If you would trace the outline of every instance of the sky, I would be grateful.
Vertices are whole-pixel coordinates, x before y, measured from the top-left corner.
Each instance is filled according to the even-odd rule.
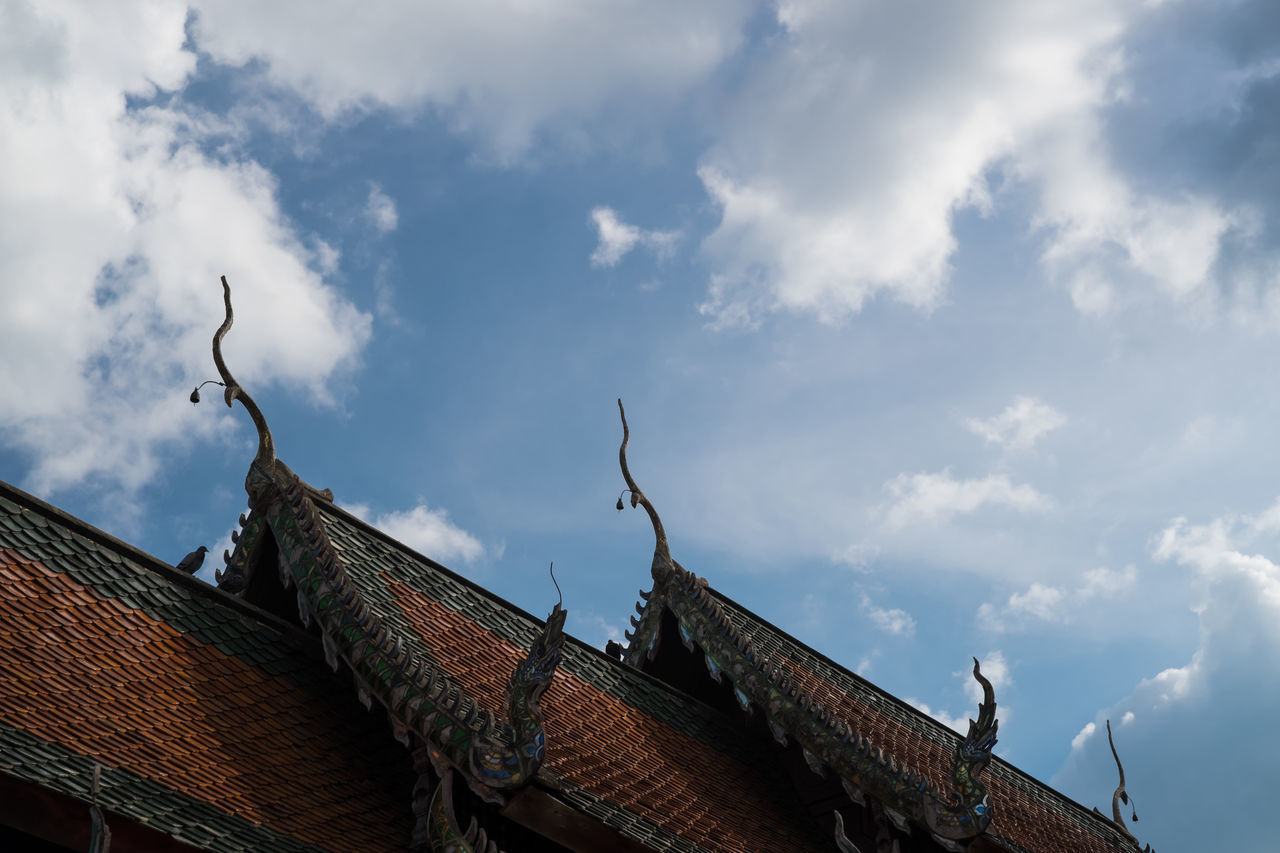
[[[0,1],[0,476],[171,562],[205,543],[209,580],[246,501],[242,483],[257,442],[244,411],[187,399],[194,384],[215,377],[209,338],[222,320],[220,274],[231,281],[237,320],[223,347],[231,369],[267,414],[281,458],[349,510],[536,615],[556,602],[546,566],[554,560],[573,634],[596,646],[621,635],[647,577],[653,536],[641,512],[617,513],[618,396],[628,405],[631,471],[662,514],[675,557],[732,599],[925,712],[963,730],[978,701],[967,663],[976,655],[997,688],[1002,756],[1087,806],[1107,808],[1117,780],[1103,725],[1111,719],[1144,844],[1173,853],[1210,831],[1221,849],[1270,851],[1280,703],[1280,390],[1271,370],[1280,352],[1280,6],[1265,0],[1079,0],[1073,3],[594,0],[344,3]]]

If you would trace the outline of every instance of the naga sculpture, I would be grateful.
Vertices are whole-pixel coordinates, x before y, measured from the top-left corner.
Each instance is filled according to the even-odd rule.
[[[503,719],[498,720],[426,657],[410,653],[394,630],[368,605],[330,541],[315,501],[332,501],[332,492],[313,489],[277,458],[266,420],[248,393],[235,381],[222,356],[221,341],[234,322],[229,285],[222,277],[226,318],[213,337],[213,358],[225,386],[224,398],[229,408],[238,399],[251,416],[260,442],[245,483],[252,512],[249,527],[262,518],[278,544],[280,578],[285,587],[296,586],[299,612],[304,623],[319,620],[327,662],[336,671],[342,662],[352,671],[361,700],[368,708],[375,697],[388,711],[396,735],[408,746],[411,733],[437,746],[441,773],[456,767],[480,797],[492,802],[502,802],[499,792],[528,784],[544,760],[545,740],[538,699],[551,682],[561,656],[566,612],[558,602],[526,655],[509,679]],[[243,587],[243,574],[236,581]]]
[[[629,432],[622,400],[618,401],[624,434],[619,453],[620,465],[633,506],[643,506],[654,528],[653,591],[640,593],[647,603],[637,607],[640,618],[631,620],[636,632],[627,634],[630,644],[624,659],[637,667],[645,655],[654,653],[663,607],[670,609],[677,619],[683,642],[691,651],[697,643],[714,680],[729,676],[735,697],[744,710],[762,707],[773,735],[785,745],[789,736],[800,744],[806,762],[819,774],[830,767],[852,793],[862,789],[877,796],[883,803],[925,824],[934,835],[946,840],[965,840],[983,833],[992,818],[987,792],[978,777],[990,761],[998,727],[992,684],[982,675],[975,657],[973,674],[984,690],[977,721],[971,719],[967,736],[957,747],[952,763],[950,784],[944,789],[914,769],[900,764],[803,689],[790,670],[763,653],[707,589],[707,582],[688,571],[671,557],[666,534],[656,510],[632,477],[626,460]]]
[[[461,829],[454,811],[452,792],[453,785],[452,770],[446,772],[437,786],[430,805],[429,814],[429,835],[430,853],[502,853],[495,842],[488,839],[486,831],[478,826],[477,820],[473,816],[466,831]]]
[[[850,841],[845,833],[843,818],[839,811],[833,812],[835,821],[835,826],[834,839],[838,850],[842,853],[861,853],[857,847]]]

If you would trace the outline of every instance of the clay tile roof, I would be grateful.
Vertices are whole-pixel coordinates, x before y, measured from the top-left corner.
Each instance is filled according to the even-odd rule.
[[[718,592],[710,590],[733,623],[750,637],[759,649],[790,672],[804,690],[898,760],[916,768],[940,784],[947,781],[952,756],[961,736],[950,728],[845,669]],[[995,815],[985,834],[1005,848],[1020,853],[1112,853],[1137,849],[1108,821],[996,756],[983,774]]]
[[[833,843],[810,822],[787,786],[775,784],[779,770],[768,744],[744,743],[737,723],[570,637],[553,683],[541,697],[548,753],[538,778],[562,800],[654,850],[705,851],[829,850]],[[494,711],[501,709],[506,682],[542,622],[330,505],[321,507],[326,532],[364,598],[400,636],[411,638],[482,704]]]
[[[0,484],[0,775],[88,801],[94,764],[102,766],[100,801],[109,823],[131,819],[198,848],[213,850],[334,851],[405,850],[412,822],[408,757],[391,739],[383,721],[352,702],[348,685],[328,672],[315,640],[5,484]]]

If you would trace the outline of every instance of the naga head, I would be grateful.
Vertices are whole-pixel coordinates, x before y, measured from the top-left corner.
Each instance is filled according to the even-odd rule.
[[[558,603],[549,615],[543,628],[536,638],[528,654],[512,680],[518,679],[526,685],[528,701],[535,702],[550,684],[560,660],[564,641],[563,628],[568,612]]]
[[[951,803],[927,802],[925,809],[926,821],[932,831],[945,838],[960,840],[973,837],[984,831],[993,817],[986,790],[977,777],[989,765],[997,738],[998,723],[993,688],[989,680],[981,674],[979,662],[974,658],[973,676],[983,688],[983,700],[980,704],[977,721],[970,719],[967,736],[957,747],[952,767]]]
[[[989,680],[981,673],[978,659],[974,658],[973,676],[983,688],[983,700],[979,707],[978,721],[970,719],[968,733],[960,748],[959,758],[967,764],[972,775],[987,767],[991,759],[993,748],[997,741],[998,720],[996,718],[996,707],[993,688]]]

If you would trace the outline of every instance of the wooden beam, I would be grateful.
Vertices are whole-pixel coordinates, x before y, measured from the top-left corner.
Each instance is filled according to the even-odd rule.
[[[63,847],[82,851],[88,849],[91,827],[89,805],[77,799],[10,777],[0,776],[0,824]],[[103,809],[111,835],[111,853],[197,853],[197,849],[182,843],[160,832]]]
[[[602,850],[616,851],[616,853],[651,853],[649,848],[624,836],[593,818],[565,804],[540,788],[530,785],[515,795],[501,811],[503,816],[577,853],[597,853]]]

